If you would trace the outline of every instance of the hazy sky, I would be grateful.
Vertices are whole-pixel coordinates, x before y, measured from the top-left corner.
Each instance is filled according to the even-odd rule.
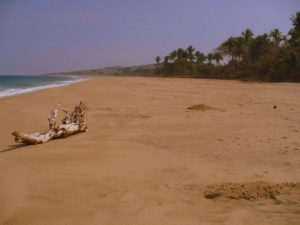
[[[134,65],[154,63],[154,59],[156,55],[164,56],[171,51],[180,47],[185,48],[191,44],[197,49],[207,53],[212,50],[228,37],[239,35],[242,30],[249,28],[257,35],[278,27],[285,35],[291,27],[290,16],[300,10],[300,0],[0,0],[0,74],[34,74],[97,68],[116,65]]]

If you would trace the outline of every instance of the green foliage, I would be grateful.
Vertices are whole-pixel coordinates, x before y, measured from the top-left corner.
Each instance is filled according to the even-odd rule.
[[[282,34],[278,29],[274,29],[274,30],[270,32],[269,36],[272,38],[273,44],[277,47],[279,47],[280,42],[283,40],[284,40],[284,36]]]
[[[155,59],[156,63],[159,64],[161,60],[161,59],[158,55]]]
[[[208,53],[208,55],[206,57],[208,61],[208,62],[210,65],[212,61],[214,57],[215,56],[211,53]]]
[[[182,76],[205,77],[215,78],[238,79],[254,80],[275,81],[300,81],[300,11],[291,17],[293,27],[288,34],[289,38],[281,33],[277,28],[273,29],[268,35],[267,33],[254,37],[253,33],[249,28],[241,32],[241,36],[231,37],[226,40],[211,53],[206,56],[200,51],[195,49],[192,45],[188,46],[185,50],[182,48],[172,51],[169,55],[165,56],[162,66],[156,70],[156,75],[173,76]],[[222,64],[219,63],[225,59],[226,63]]]
[[[252,31],[251,31],[248,27],[245,31],[241,32],[243,38],[245,43],[246,43],[247,46],[249,46],[253,36],[254,35]]]
[[[221,53],[217,52],[213,54],[213,59],[216,61],[217,65],[220,65],[220,61],[223,60],[223,55],[222,57]]]
[[[197,62],[197,64],[203,64],[203,63],[206,59],[206,57],[202,52],[198,51],[197,52],[196,50],[195,55]]]
[[[187,57],[192,64],[194,59],[195,58],[194,54],[195,48],[194,49],[192,45],[191,45],[186,49],[187,55]]]

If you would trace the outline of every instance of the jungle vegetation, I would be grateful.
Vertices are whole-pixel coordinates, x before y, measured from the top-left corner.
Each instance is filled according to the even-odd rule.
[[[181,76],[211,78],[234,79],[272,81],[300,81],[300,11],[291,17],[291,21],[293,26],[290,30],[287,35],[283,35],[277,28],[267,33],[254,36],[253,32],[249,29],[242,31],[240,36],[230,37],[222,43],[210,53],[206,54],[196,49],[190,45],[186,49],[180,48],[171,52],[167,55],[163,57],[158,56],[155,58],[156,68],[153,72],[157,75],[162,76]]]

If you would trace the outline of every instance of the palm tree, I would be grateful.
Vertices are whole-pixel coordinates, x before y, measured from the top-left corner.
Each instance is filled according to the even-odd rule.
[[[290,39],[288,41],[290,46],[289,50],[291,51],[291,56],[290,56],[292,64],[298,63],[299,66],[300,64],[300,11],[299,11],[295,13],[297,14],[296,15],[292,15],[290,19],[291,20],[294,27],[293,28],[289,30],[288,34],[290,37]]]
[[[244,49],[244,38],[242,37],[235,37],[234,40],[234,54],[238,59],[238,61],[241,61],[242,55],[243,57]]]
[[[175,50],[171,52],[169,56],[170,56],[170,60],[173,62],[174,62],[177,56],[177,51]]]
[[[289,40],[289,42],[293,47],[300,48],[300,11],[297,12],[297,13],[290,18],[294,27],[293,28],[289,30],[288,35],[292,36],[291,37]],[[299,50],[298,48],[297,50]]]
[[[161,57],[157,56],[155,59],[156,62],[159,66],[161,59]]]
[[[217,52],[213,54],[213,59],[216,61],[217,65],[220,65],[220,61],[223,60],[223,55],[222,57],[221,53]]]
[[[203,63],[205,60],[206,59],[205,55],[201,52],[200,51],[196,51],[195,54],[195,56],[197,60],[197,64],[203,64]]]
[[[296,15],[292,15],[290,19],[292,21],[292,25],[293,24],[295,29],[300,33],[300,11],[299,11],[295,13],[297,14]]]
[[[233,60],[235,56],[234,51],[235,43],[235,39],[234,37],[230,37],[230,38],[223,42],[216,50],[217,51],[221,53],[222,55],[226,55],[230,56],[232,62],[232,60]]]
[[[168,64],[170,59],[170,56],[165,56],[164,59],[164,64]]]
[[[184,50],[181,48],[180,47],[177,51],[177,59],[180,60],[184,57],[183,56],[184,52],[183,54]]]
[[[191,45],[187,47],[189,48],[186,49],[187,53],[187,56],[191,63],[193,63],[194,55],[195,47],[194,49],[192,45]]]
[[[269,36],[273,39],[273,44],[277,47],[278,47],[280,43],[283,39],[283,36],[281,32],[276,28],[275,30],[274,28],[274,30],[270,32]]]
[[[250,55],[253,60],[257,60],[261,58],[262,56],[267,55],[271,46],[271,41],[268,34],[262,34],[264,35],[259,35],[255,38],[253,40],[251,43],[249,50],[250,50]]]
[[[187,53],[184,49],[180,48],[177,50],[177,56],[178,60],[186,60],[187,58]]]
[[[253,33],[248,27],[245,31],[241,32],[242,37],[243,37],[245,42],[247,45],[248,47],[250,43],[254,34]]]
[[[208,53],[208,55],[206,57],[209,62],[210,65],[212,63],[210,62],[214,59],[214,55],[212,53]]]

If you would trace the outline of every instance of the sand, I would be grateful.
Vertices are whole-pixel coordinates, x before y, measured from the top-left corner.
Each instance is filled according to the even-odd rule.
[[[209,199],[213,199],[222,196],[231,199],[241,200],[239,199],[253,200],[272,199],[277,200],[278,196],[292,194],[290,193],[300,194],[300,183],[288,183],[272,184],[261,181],[256,182],[251,182],[236,184],[238,183],[229,183],[213,185],[208,185],[204,192],[204,196]]]
[[[45,90],[0,100],[0,202],[0,224],[12,225],[100,225],[179,225],[222,224],[234,225],[249,224],[262,224],[283,225],[300,224],[300,192],[291,188],[286,189],[285,183],[297,185],[300,181],[300,84],[290,83],[246,83],[235,81],[192,79],[139,78],[131,77],[102,77],[64,87]],[[85,100],[89,107],[88,116],[89,131],[36,146],[25,146],[15,143],[10,133],[15,130],[29,132],[44,131],[48,130],[47,117],[49,112],[58,102],[71,109],[80,100]],[[275,189],[267,198],[227,198],[228,191],[242,193],[250,188],[250,197],[255,195],[264,188]],[[219,192],[213,198],[206,198],[207,190]],[[275,191],[282,186],[285,191]]]

